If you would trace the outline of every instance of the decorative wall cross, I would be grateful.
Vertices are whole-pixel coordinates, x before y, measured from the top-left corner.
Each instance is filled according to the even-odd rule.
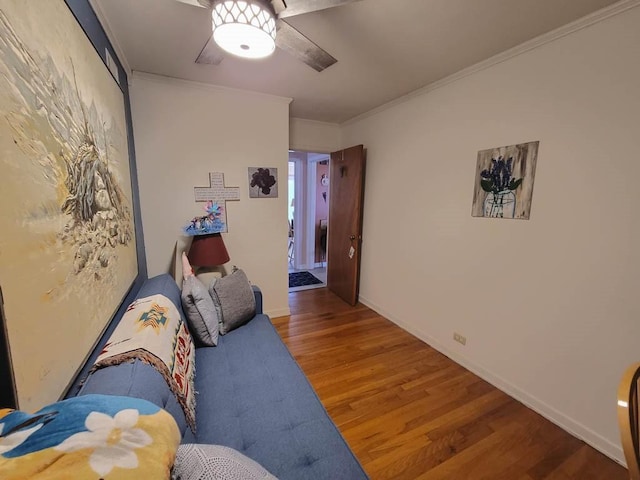
[[[239,187],[225,187],[224,180],[224,174],[219,172],[210,172],[209,177],[210,183],[209,187],[194,187],[195,202],[208,202],[205,209],[212,220],[215,218],[216,225],[215,231],[221,233],[227,232],[226,205],[226,201],[231,200],[240,200],[240,191]]]

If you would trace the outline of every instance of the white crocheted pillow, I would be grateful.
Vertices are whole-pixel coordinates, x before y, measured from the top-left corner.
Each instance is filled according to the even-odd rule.
[[[226,446],[199,444],[184,444],[179,446],[171,476],[172,480],[278,480],[271,474],[258,463],[235,450]]]

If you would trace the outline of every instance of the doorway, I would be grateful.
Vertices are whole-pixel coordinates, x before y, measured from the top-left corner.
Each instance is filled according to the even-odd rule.
[[[289,189],[288,208],[288,250],[289,292],[326,287],[327,269],[327,249],[329,202],[329,166],[330,154],[313,152],[289,151],[288,185]]]

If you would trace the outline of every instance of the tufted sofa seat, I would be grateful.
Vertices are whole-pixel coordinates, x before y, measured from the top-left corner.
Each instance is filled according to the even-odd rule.
[[[368,478],[362,468],[328,415],[305,376],[279,337],[268,316],[262,314],[262,298],[259,290],[255,288],[257,315],[245,325],[220,337],[217,347],[201,347],[196,349],[196,367],[195,386],[197,391],[196,430],[195,435],[186,425],[183,413],[160,375],[154,368],[137,361],[132,363],[104,368],[89,375],[78,394],[97,393],[134,396],[147,399],[166,409],[174,416],[183,434],[183,443],[219,444],[233,448],[255,460],[281,480],[355,480]],[[148,280],[139,292],[138,297],[160,293],[171,299],[182,314],[179,289],[170,275],[162,275]]]

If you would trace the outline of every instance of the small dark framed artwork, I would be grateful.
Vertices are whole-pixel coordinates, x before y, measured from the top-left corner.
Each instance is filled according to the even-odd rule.
[[[278,181],[277,168],[265,167],[248,167],[249,195],[250,198],[278,198]]]

